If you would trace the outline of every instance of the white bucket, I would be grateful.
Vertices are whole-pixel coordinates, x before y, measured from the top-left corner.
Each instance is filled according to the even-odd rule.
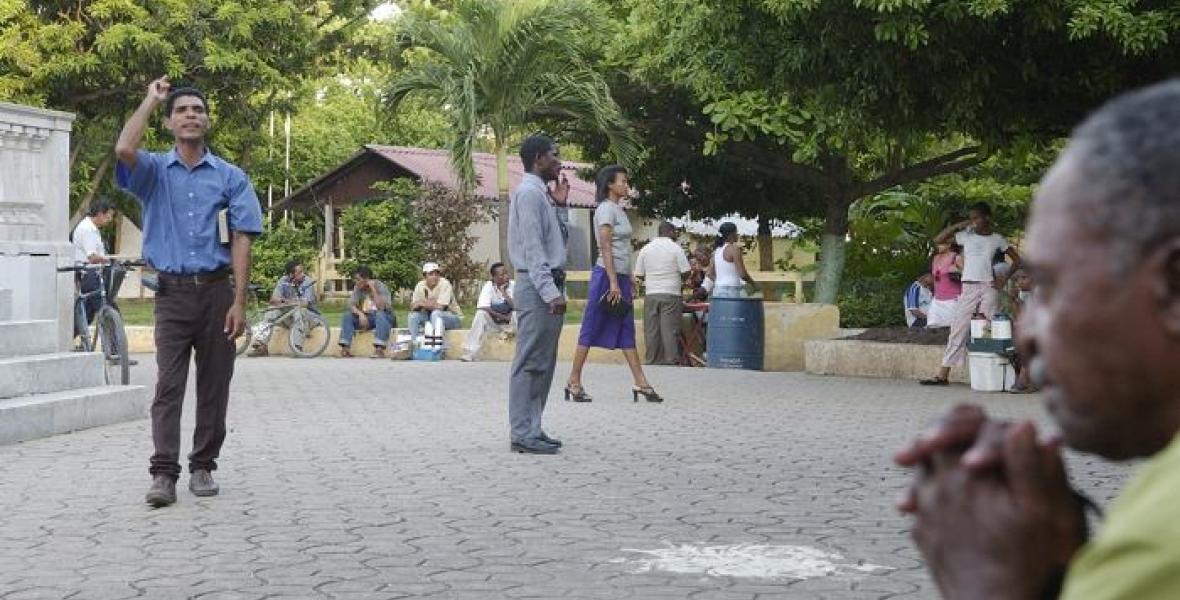
[[[973,319],[970,324],[971,338],[974,339],[979,339],[984,338],[989,322],[987,319]]]
[[[982,352],[970,352],[968,356],[970,383],[971,388],[976,391],[991,392],[1001,392],[1012,388],[1016,382],[1016,375],[1015,370],[1006,358],[992,353]]]
[[[1012,322],[1008,319],[996,319],[991,321],[991,337],[994,339],[1012,339]]]

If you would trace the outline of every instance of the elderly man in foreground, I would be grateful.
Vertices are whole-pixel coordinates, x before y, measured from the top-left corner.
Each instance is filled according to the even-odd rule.
[[[1087,503],[1069,484],[1056,439],[1039,440],[1033,424],[992,420],[976,407],[960,406],[896,456],[899,464],[918,468],[915,482],[900,507],[915,516],[913,536],[944,596],[953,599],[1096,599],[1157,600],[1180,598],[1180,344],[1180,81],[1172,81],[1118,98],[1102,108],[1077,129],[1067,148],[1042,182],[1028,226],[1027,263],[1038,282],[1038,301],[1023,314],[1021,344],[1065,445],[1113,460],[1149,459],[1114,503],[1100,533],[1090,539],[1084,512]]]

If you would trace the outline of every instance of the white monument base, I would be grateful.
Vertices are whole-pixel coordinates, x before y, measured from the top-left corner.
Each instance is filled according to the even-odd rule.
[[[58,274],[56,269],[73,263],[73,249],[68,240],[69,196],[69,136],[73,115],[0,102],[0,445],[146,416],[149,398],[142,386],[104,386],[102,355],[72,352],[74,279],[72,273]]]

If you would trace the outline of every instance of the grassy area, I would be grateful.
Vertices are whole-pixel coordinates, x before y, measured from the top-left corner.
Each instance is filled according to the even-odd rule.
[[[154,324],[153,310],[155,303],[151,300],[135,300],[125,299],[118,302],[126,326],[145,326]],[[342,315],[346,309],[344,300],[329,300],[320,303],[321,312],[331,326],[339,326]],[[565,323],[580,323],[582,316],[582,307],[578,302],[571,305],[565,316]],[[408,305],[399,304],[394,306],[399,326],[405,327],[407,317]],[[464,309],[463,328],[468,328],[474,316],[474,310],[468,307]]]

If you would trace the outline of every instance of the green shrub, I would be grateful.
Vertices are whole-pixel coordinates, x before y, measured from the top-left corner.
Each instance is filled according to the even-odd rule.
[[[389,285],[391,289],[412,288],[420,277],[420,253],[419,234],[415,227],[408,202],[403,198],[380,199],[351,206],[343,212],[340,222],[344,232],[346,250],[348,258],[340,263],[339,270],[344,274],[351,274],[359,264],[369,266],[377,279]]]
[[[902,309],[902,299],[907,286],[913,281],[890,277],[846,281],[838,299],[841,323],[841,327],[852,328],[894,327],[906,325]]]

